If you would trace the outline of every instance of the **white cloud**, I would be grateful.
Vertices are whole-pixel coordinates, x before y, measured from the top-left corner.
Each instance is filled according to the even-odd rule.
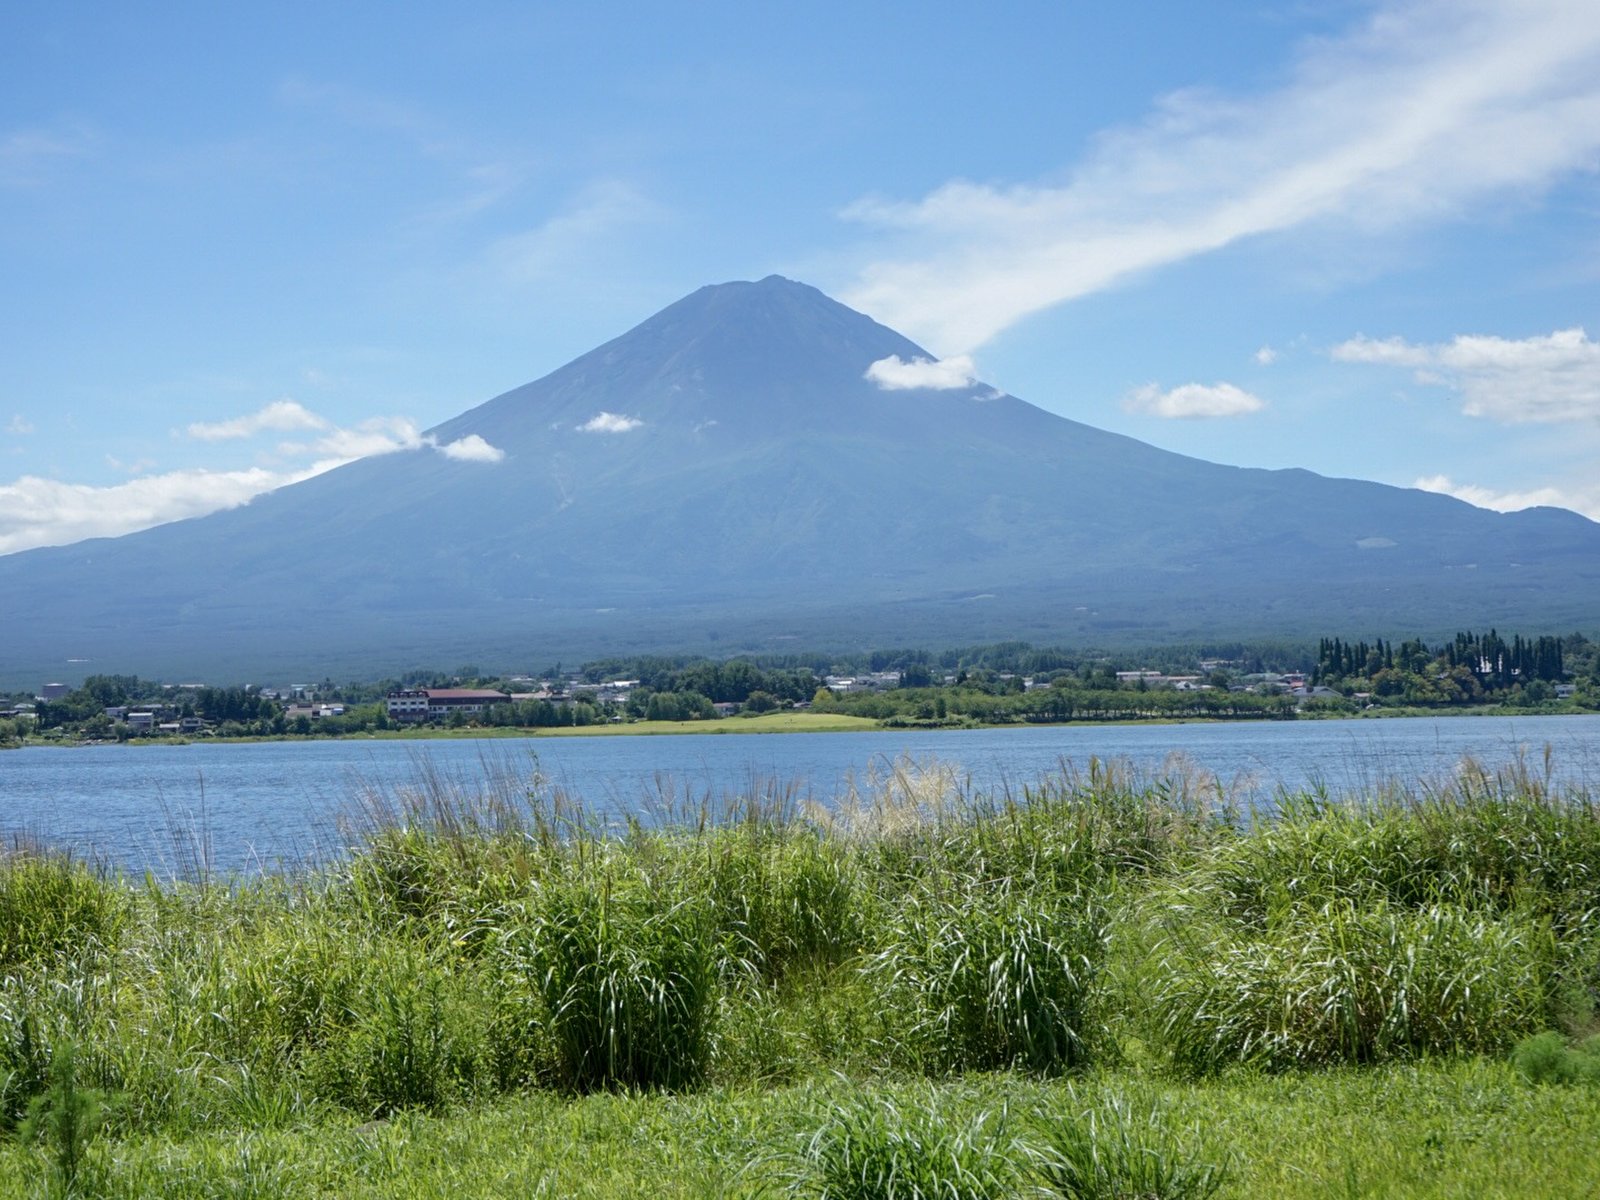
[[[238,471],[180,470],[101,487],[26,476],[0,488],[0,555],[42,546],[65,544],[87,538],[119,535],[244,504],[256,495],[312,476],[339,464],[329,461],[282,473],[259,468]]]
[[[489,443],[479,435],[472,434],[449,443],[437,445],[438,451],[448,458],[460,461],[493,463],[503,461],[505,452]]]
[[[1482,0],[1395,0],[1348,35],[1306,45],[1286,86],[1249,97],[1190,91],[1165,97],[1142,126],[1106,132],[1061,185],[999,186],[956,179],[917,201],[861,200],[843,215],[897,235],[900,251],[869,264],[844,300],[942,350],[971,350],[1030,313],[1115,285],[1131,276],[1260,235],[1325,221],[1359,233],[1456,215],[1471,205],[1512,192],[1535,193],[1571,171],[1592,168],[1600,151],[1600,25],[1591,0],[1532,0],[1511,5]]]
[[[12,435],[22,436],[35,433],[35,426],[20,414],[15,414],[7,424],[5,432]]]
[[[644,423],[639,419],[606,411],[602,411],[588,421],[575,427],[581,432],[612,433],[625,433],[639,427]]]
[[[1167,419],[1220,418],[1237,416],[1257,411],[1264,407],[1264,400],[1225,381],[1212,385],[1190,383],[1164,392],[1154,383],[1135,390],[1124,399],[1123,406],[1127,411],[1144,413]]]
[[[1264,345],[1257,350],[1253,356],[1254,361],[1260,366],[1269,366],[1276,362],[1279,357],[1279,352],[1269,345]]]
[[[620,229],[657,219],[661,209],[631,186],[619,181],[601,181],[586,188],[567,208],[531,230],[498,240],[489,249],[489,259],[493,267],[518,282],[535,281],[555,276],[580,264],[593,247],[607,243]]]
[[[401,451],[418,449],[431,444],[422,434],[416,423],[407,417],[369,417],[351,428],[337,428],[310,443],[286,442],[278,444],[279,453],[289,456],[312,455],[337,458],[346,461]]]
[[[1330,356],[1337,361],[1420,368],[1428,366],[1433,361],[1433,353],[1426,347],[1413,345],[1398,337],[1379,340],[1358,335],[1332,348]]]
[[[969,355],[959,355],[939,360],[916,358],[910,361],[903,360],[896,354],[871,363],[864,375],[883,390],[909,390],[913,389],[946,390],[969,388],[976,383],[975,364]]]
[[[234,421],[189,427],[189,434],[207,442],[251,435],[268,429],[307,426],[328,431],[310,442],[281,442],[276,448],[280,458],[307,460],[297,465],[230,470],[191,468],[137,477],[115,485],[97,486],[26,476],[9,485],[0,485],[0,554],[103,536],[116,536],[245,504],[259,494],[318,475],[359,458],[406,451],[433,450],[455,461],[496,463],[506,454],[476,433],[442,444],[406,417],[375,417],[348,428],[336,428],[292,402],[281,402]],[[134,473],[150,469],[150,460],[123,462],[108,454],[107,461],[113,468]]]
[[[1420,384],[1450,387],[1461,395],[1466,415],[1487,417],[1504,423],[1588,421],[1600,418],[1600,344],[1589,339],[1583,328],[1574,328],[1517,340],[1488,335],[1464,335],[1440,344],[1414,344],[1397,337],[1379,340],[1359,336],[1332,348],[1334,360],[1408,368]]]
[[[186,432],[192,437],[208,441],[250,437],[269,430],[305,429],[325,432],[311,441],[281,441],[276,448],[278,455],[285,458],[313,457],[336,465],[362,458],[431,448],[456,461],[499,462],[505,453],[474,433],[443,445],[435,437],[423,433],[415,421],[406,416],[382,416],[367,418],[350,427],[335,427],[329,421],[293,401],[283,399],[244,417],[211,424],[191,424]]]
[[[251,414],[214,423],[196,422],[189,425],[185,433],[191,438],[204,441],[215,441],[244,439],[266,431],[321,430],[329,427],[329,422],[291,399],[282,399],[271,403]]]
[[[1515,511],[1535,506],[1551,506],[1569,509],[1600,522],[1600,485],[1577,488],[1544,487],[1521,491],[1500,491],[1473,484],[1458,484],[1445,474],[1418,478],[1413,486],[1421,490],[1453,496],[1476,506],[1502,512]]]

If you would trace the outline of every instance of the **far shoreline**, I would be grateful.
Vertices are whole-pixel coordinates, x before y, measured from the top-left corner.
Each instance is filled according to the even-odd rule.
[[[31,737],[4,749],[35,747],[165,746],[288,742],[363,741],[429,741],[488,739],[541,740],[553,738],[630,736],[748,736],[757,734],[970,731],[1060,727],[1058,728],[1277,724],[1307,721],[1437,718],[1550,717],[1596,715],[1594,711],[1570,706],[1531,709],[1504,705],[1481,705],[1457,708],[1403,707],[1347,712],[1296,713],[1290,716],[1243,718],[1199,716],[1093,719],[1051,721],[891,724],[878,719],[837,713],[783,712],[721,718],[717,720],[606,722],[589,725],[544,727],[472,726],[457,728],[413,727],[334,734],[286,734],[221,737],[216,735],[70,741]]]

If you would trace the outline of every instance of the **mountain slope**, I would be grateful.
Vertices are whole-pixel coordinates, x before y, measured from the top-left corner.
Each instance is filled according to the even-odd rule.
[[[0,557],[0,612],[26,614],[9,635],[5,671],[60,674],[65,658],[91,658],[89,669],[233,677],[382,670],[476,659],[504,665],[634,648],[725,649],[1022,637],[1079,641],[1315,633],[1323,629],[1442,632],[1466,623],[1565,629],[1600,617],[1600,526],[1560,509],[1498,515],[1437,495],[1296,471],[1266,471],[1213,465],[1070,421],[985,387],[885,392],[864,376],[874,360],[926,356],[914,343],[808,287],[775,277],[704,288],[544,378],[499,396],[429,431],[440,445],[474,435],[505,452],[499,463],[459,462],[427,449],[362,460],[226,512],[137,534]]]

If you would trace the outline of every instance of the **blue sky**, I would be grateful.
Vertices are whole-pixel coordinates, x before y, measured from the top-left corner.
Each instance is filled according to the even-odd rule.
[[[976,377],[1057,413],[1212,460],[1426,486],[1497,508],[1556,502],[1600,519],[1600,10],[1574,3],[1056,3],[958,4],[469,5],[310,5],[12,6],[0,34],[0,553],[131,530],[220,507],[366,452],[428,453],[425,428],[564,363],[704,283],[779,273],[811,283],[913,337],[942,360],[940,379]],[[490,459],[485,444],[434,448]]]

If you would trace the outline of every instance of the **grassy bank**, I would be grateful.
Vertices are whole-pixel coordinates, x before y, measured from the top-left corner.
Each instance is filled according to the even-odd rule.
[[[330,740],[436,740],[677,735],[862,732],[885,729],[1016,729],[1061,726],[1177,725],[1235,723],[1234,718],[1197,716],[1126,719],[1085,719],[1039,722],[984,722],[973,719],[916,721],[888,721],[840,713],[790,710],[709,720],[604,722],[583,726],[532,727],[467,725],[457,728],[418,726],[328,734],[291,734],[231,736],[203,735],[205,742],[243,743]],[[1323,720],[1561,716],[1594,715],[1592,710],[1568,704],[1551,703],[1534,708],[1493,705],[1430,708],[1402,707],[1349,711],[1312,706],[1292,717],[1297,720]],[[32,735],[12,742],[0,742],[0,750],[25,746],[100,745],[111,743],[97,741],[65,743],[60,738]],[[138,746],[190,745],[196,737],[134,738],[123,744]]]
[[[713,721],[640,721],[618,724],[558,727],[538,730],[537,736],[603,736],[613,734],[640,735],[675,734],[733,734],[811,732],[856,732],[877,729],[881,723],[870,718],[816,712],[776,711],[755,715],[742,715]]]
[[[667,828],[604,830],[579,805],[496,778],[472,794],[428,777],[404,794],[366,797],[367,850],[305,876],[171,884],[116,878],[60,856],[15,853],[0,863],[0,1197],[71,1188],[81,1195],[1002,1195],[1583,1195],[1600,1185],[1589,1147],[1600,1133],[1600,1072],[1577,1046],[1592,1031],[1600,968],[1600,812],[1587,794],[1552,794],[1537,776],[1472,774],[1430,794],[1288,798],[1274,821],[1244,822],[1208,779],[1139,779],[1098,767],[1006,798],[966,795],[951,772],[903,767],[875,780],[833,814],[805,812],[778,788],[721,812],[681,812]],[[1543,1068],[1512,1065],[1514,1046],[1549,1029]]]
[[[385,739],[522,738],[676,735],[710,735],[805,732],[847,732],[873,730],[881,727],[881,723],[871,718],[807,711],[776,711],[762,714],[709,720],[601,722],[589,725],[530,728],[517,727],[471,726],[457,729],[417,726],[372,732],[369,736]]]

